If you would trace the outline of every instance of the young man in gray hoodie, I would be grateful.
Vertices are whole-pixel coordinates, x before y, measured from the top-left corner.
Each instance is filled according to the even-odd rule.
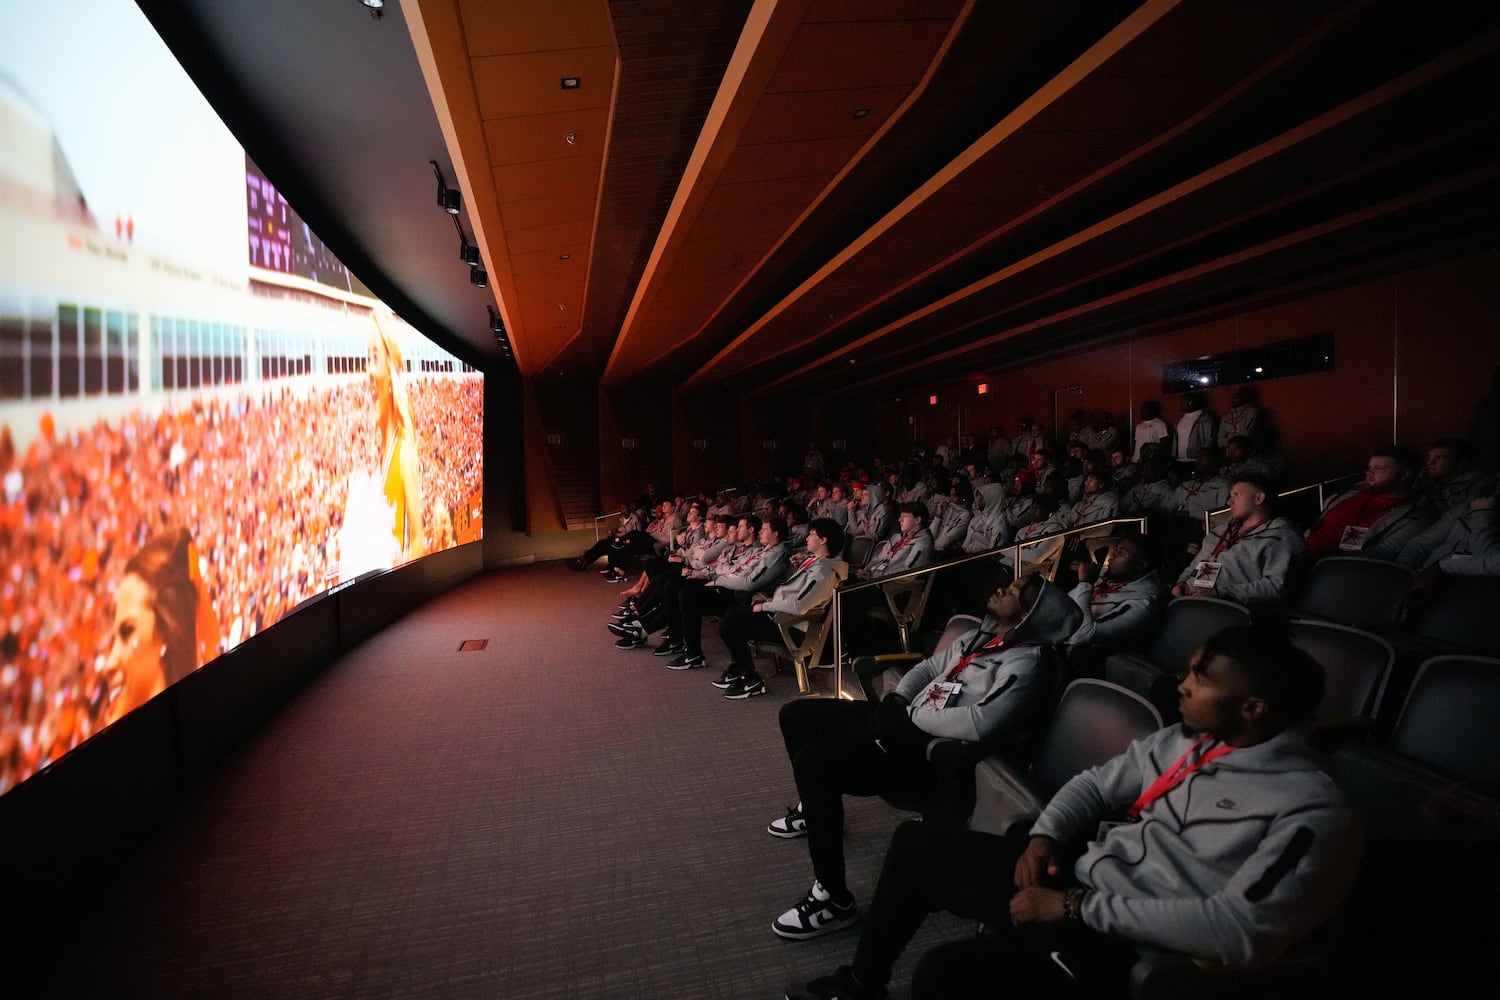
[[[892,840],[852,965],[786,993],[788,1000],[866,1000],[883,997],[894,962],[929,913],[944,910],[985,923],[984,935],[935,947],[917,965],[910,996],[915,1000],[992,996],[997,981],[1015,997],[1123,995],[1139,944],[1176,951],[1226,965],[1247,966],[1272,961],[1326,923],[1353,885],[1361,852],[1357,821],[1301,726],[1323,696],[1322,668],[1275,630],[1247,626],[1225,630],[1206,643],[1179,689],[1182,722],[1135,741],[1120,757],[1073,777],[1048,803],[1024,840],[907,821]]]
[[[754,666],[751,650],[753,642],[781,639],[775,620],[775,613],[803,614],[828,602],[839,585],[848,576],[848,565],[837,556],[843,546],[843,530],[833,518],[813,518],[808,528],[806,556],[789,566],[789,574],[769,597],[758,597],[750,605],[729,607],[720,620],[719,634],[730,654],[731,664],[713,685],[724,691],[727,699],[742,700],[764,693],[765,687]]]
[[[856,904],[845,880],[842,834],[844,794],[872,796],[889,788],[928,784],[936,780],[927,759],[928,744],[937,738],[986,742],[1034,723],[1048,707],[1055,680],[1044,655],[1045,647],[1062,643],[1077,629],[1083,615],[1062,590],[1034,575],[1010,584],[1008,571],[998,566],[990,582],[987,615],[979,627],[915,666],[879,705],[835,699],[811,699],[787,703],[780,711],[780,724],[801,802],[768,826],[768,832],[783,839],[807,836],[815,881],[805,898],[773,922],[773,932],[786,939],[805,940],[850,926],[856,917]]]

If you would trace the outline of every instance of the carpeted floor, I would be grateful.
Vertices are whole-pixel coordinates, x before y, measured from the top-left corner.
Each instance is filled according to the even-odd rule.
[[[713,624],[704,625],[710,669],[674,672],[646,651],[619,652],[603,627],[620,588],[548,563],[486,575],[415,611],[331,667],[178,812],[78,931],[76,952],[56,973],[57,996],[148,997],[717,998],[779,998],[788,980],[810,978],[850,959],[857,930],[799,944],[774,937],[769,922],[805,892],[812,881],[804,843],[770,838],[763,827],[796,797],[775,720],[779,706],[797,695],[790,674],[770,678],[768,696],[729,702],[710,683],[727,661]],[[877,799],[850,799],[847,836],[850,886],[867,903],[890,833],[904,817]],[[973,925],[945,916],[932,919],[897,970],[895,997],[902,997],[916,955],[929,944],[972,934]],[[456,651],[469,639],[488,639],[483,651]],[[831,671],[817,671],[814,679],[831,689]]]

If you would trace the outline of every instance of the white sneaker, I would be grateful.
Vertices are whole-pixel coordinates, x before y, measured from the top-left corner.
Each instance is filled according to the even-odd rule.
[[[829,893],[816,880],[811,889],[805,897],[773,922],[773,932],[783,938],[793,940],[806,940],[818,937],[852,925],[857,920],[857,909],[853,901],[841,906],[834,903]]]
[[[807,835],[807,825],[799,801],[797,805],[789,807],[785,816],[775,819],[768,824],[767,830],[772,836],[784,839],[793,839],[802,837]]]

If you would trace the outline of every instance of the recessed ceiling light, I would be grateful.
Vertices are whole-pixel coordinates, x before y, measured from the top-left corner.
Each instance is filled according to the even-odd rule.
[[[559,260],[566,261],[571,258],[571,254],[567,253],[559,254]]]
[[[856,119],[861,119],[869,115],[869,108],[858,108],[853,111],[851,118]]]
[[[576,132],[570,131],[565,134],[564,139],[567,144],[571,146],[575,144],[577,139]]]
[[[561,88],[565,90],[575,90],[580,88],[581,84],[581,77],[569,76],[561,78]]]

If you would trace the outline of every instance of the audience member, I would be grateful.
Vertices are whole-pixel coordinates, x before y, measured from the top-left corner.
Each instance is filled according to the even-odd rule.
[[[1276,633],[1247,627],[1222,631],[1203,648],[1179,690],[1182,722],[1136,741],[1122,756],[1075,776],[1051,799],[1025,841],[913,821],[902,824],[893,838],[851,966],[787,991],[788,1000],[867,1000],[884,996],[893,965],[929,913],[945,910],[984,924],[982,935],[940,946],[922,956],[912,981],[912,1000],[967,997],[1124,996],[1139,944],[1168,949],[1230,966],[1251,966],[1273,961],[1328,921],[1354,885],[1361,851],[1357,820],[1300,727],[1323,696],[1322,671],[1317,663]],[[1134,822],[1112,822],[1122,810]]]
[[[1424,478],[1420,485],[1420,492],[1440,515],[1456,507],[1462,508],[1479,496],[1490,482],[1490,477],[1471,466],[1471,451],[1467,442],[1457,438],[1446,438],[1435,443],[1427,452]]]
[[[751,650],[753,642],[780,639],[780,633],[775,621],[776,612],[800,615],[829,602],[838,585],[847,577],[847,564],[837,557],[844,543],[842,528],[831,518],[816,518],[809,525],[807,554],[770,596],[749,605],[735,605],[726,610],[720,621],[719,634],[730,654],[731,663],[714,685],[724,691],[726,699],[743,700],[764,693],[765,687],[754,666]]]
[[[1161,416],[1161,406],[1159,401],[1151,400],[1143,403],[1140,408],[1141,419],[1134,429],[1134,450],[1131,457],[1138,463],[1154,455],[1170,460],[1171,442],[1171,428]]]
[[[1214,596],[1240,602],[1271,602],[1286,599],[1307,551],[1299,529],[1289,519],[1273,516],[1271,487],[1262,480],[1242,477],[1232,485],[1229,495],[1230,520],[1208,532],[1195,559],[1183,572],[1170,593],[1178,597]]]
[[[1374,450],[1369,458],[1363,486],[1338,495],[1326,505],[1320,519],[1306,535],[1307,551],[1312,558],[1338,553],[1354,554],[1383,559],[1395,560],[1406,543],[1431,523],[1432,516],[1426,505],[1418,503],[1414,490],[1421,459],[1410,449],[1399,446],[1385,446]]]
[[[1175,430],[1172,456],[1179,479],[1185,479],[1193,473],[1196,456],[1205,447],[1214,446],[1216,441],[1216,420],[1212,412],[1205,408],[1203,395],[1197,392],[1186,392],[1180,398],[1180,415]]]
[[[859,580],[872,580],[925,566],[932,562],[934,552],[932,534],[925,529],[928,516],[927,507],[919,502],[904,502],[899,505],[898,533],[879,543],[866,566],[857,572]]]
[[[1078,564],[1078,582],[1069,595],[1082,611],[1082,622],[1068,641],[1069,646],[1087,645],[1109,651],[1133,648],[1145,638],[1160,616],[1166,597],[1166,589],[1155,572],[1157,557],[1146,536],[1132,534],[1116,539],[1102,565],[1091,557]]]
[[[1256,405],[1258,396],[1254,388],[1247,386],[1239,386],[1232,392],[1229,400],[1230,408],[1220,423],[1217,436],[1217,445],[1222,449],[1226,447],[1230,439],[1237,436],[1249,438],[1255,434],[1260,424],[1260,408]]]
[[[1062,592],[1035,575],[1010,584],[1007,570],[996,566],[985,617],[979,628],[922,661],[904,676],[897,688],[878,704],[829,698],[790,702],[781,708],[780,724],[801,802],[784,817],[771,822],[767,831],[780,838],[808,837],[815,882],[805,898],[773,922],[773,932],[786,939],[807,940],[850,926],[856,917],[856,902],[845,881],[842,839],[844,794],[873,795],[894,787],[931,784],[934,780],[927,758],[927,745],[936,737],[986,742],[1034,723],[1047,709],[1054,682],[1043,655],[1044,646],[1061,643],[1076,630],[1082,614]]]

